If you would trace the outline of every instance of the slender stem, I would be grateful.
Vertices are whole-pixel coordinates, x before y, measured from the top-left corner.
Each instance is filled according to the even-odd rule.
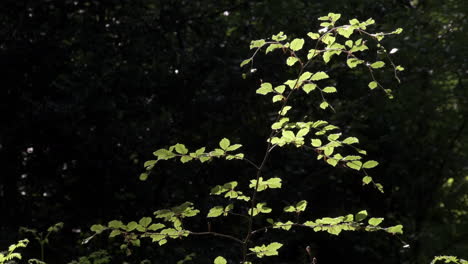
[[[44,261],[44,244],[42,240],[40,243],[41,257],[41,261]]]

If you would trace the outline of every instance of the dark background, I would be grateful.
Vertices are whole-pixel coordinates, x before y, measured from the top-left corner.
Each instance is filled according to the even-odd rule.
[[[192,148],[203,146],[214,147],[223,136],[244,145],[244,153],[258,162],[262,157],[272,116],[278,110],[266,98],[254,94],[261,80],[282,80],[290,78],[283,65],[285,57],[279,52],[256,60],[258,71],[243,80],[239,63],[251,54],[248,48],[250,40],[268,37],[282,30],[293,38],[318,29],[317,18],[330,12],[341,13],[343,22],[355,17],[362,20],[372,17],[378,22],[370,31],[377,32],[403,27],[404,33],[382,41],[389,48],[399,48],[393,59],[405,67],[400,85],[394,82],[390,70],[379,76],[386,86],[395,90],[395,99],[389,100],[381,91],[368,92],[368,73],[347,70],[342,60],[333,59],[329,75],[336,80],[339,92],[332,101],[337,113],[320,111],[314,96],[296,99],[305,113],[315,119],[324,118],[343,128],[346,134],[360,138],[362,147],[381,164],[371,175],[385,186],[385,195],[362,185],[356,172],[333,168],[292,147],[275,151],[267,165],[267,175],[283,177],[284,190],[272,192],[270,203],[282,208],[286,202],[306,199],[310,202],[305,219],[343,215],[365,209],[373,216],[384,216],[386,225],[403,224],[405,233],[401,238],[412,246],[407,250],[396,237],[382,233],[342,233],[339,237],[303,230],[288,232],[270,232],[256,240],[259,244],[274,240],[285,242],[280,255],[257,263],[306,263],[305,246],[311,246],[320,263],[428,263],[434,255],[457,255],[468,258],[468,205],[467,58],[467,0],[422,0],[244,1],[134,0],[130,1],[4,0],[0,4],[0,225],[0,250],[26,236],[17,232],[20,225],[43,230],[57,222],[65,222],[64,229],[50,238],[45,259],[49,263],[64,263],[103,248],[113,256],[112,263],[140,263],[144,258],[156,263],[175,263],[189,253],[198,254],[193,263],[210,263],[221,252],[235,262],[239,251],[231,242],[214,238],[189,238],[183,241],[172,241],[161,248],[147,241],[129,257],[118,249],[119,239],[109,240],[102,236],[83,246],[78,243],[89,234],[90,225],[116,219],[128,221],[151,215],[155,210],[192,200],[204,214],[216,202],[208,195],[210,187],[233,179],[248,180],[254,172],[241,162],[216,161],[209,164],[164,162],[160,164],[145,183],[138,180],[145,160],[151,159],[153,150],[180,142]],[[238,219],[212,222],[217,231],[235,232],[239,225]],[[24,252],[25,258],[39,257],[37,242],[32,242]],[[193,229],[204,230],[207,222],[202,216],[193,219]]]

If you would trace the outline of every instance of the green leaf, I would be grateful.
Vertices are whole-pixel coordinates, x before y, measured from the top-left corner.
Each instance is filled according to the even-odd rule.
[[[120,221],[117,220],[113,220],[109,222],[108,225],[109,228],[116,228],[116,229],[120,228],[124,228],[124,224]]]
[[[359,20],[358,20],[354,18],[354,19],[349,20],[349,23],[352,25],[359,25],[360,21],[359,23]]]
[[[177,153],[182,154],[186,154],[188,153],[188,149],[185,146],[185,145],[177,143],[175,146],[175,149]]]
[[[317,87],[318,86],[314,83],[308,83],[304,85],[303,84],[302,88],[304,91],[305,92],[308,94],[309,93]]]
[[[193,158],[189,156],[182,156],[180,159],[181,162],[184,163],[188,162],[189,161],[193,160]]]
[[[133,221],[132,221],[128,223],[127,226],[127,231],[132,231],[137,228],[138,224],[137,222]]]
[[[302,48],[304,44],[304,39],[300,38],[302,39],[300,39],[297,38],[293,40],[290,44],[290,48],[294,51],[298,51],[298,50],[302,49]]]
[[[165,225],[160,223],[156,223],[158,224],[151,224],[148,228],[148,230],[155,231],[156,231],[165,227]]]
[[[358,138],[354,137],[349,137],[345,139],[342,142],[345,144],[350,144],[359,143],[359,142]]]
[[[330,87],[325,87],[322,91],[322,92],[329,93],[335,93],[337,91],[335,87],[332,87],[328,86]]]
[[[219,256],[214,260],[214,264],[227,264],[227,263],[226,259],[221,256]]]
[[[347,64],[349,68],[354,68],[359,64],[363,63],[365,61],[354,58],[351,58],[347,60]]]
[[[329,17],[331,21],[336,22],[341,16],[341,14],[335,13],[329,13],[328,16]]]
[[[318,72],[314,74],[311,79],[313,81],[315,81],[329,78],[328,74],[327,74],[324,72]]]
[[[272,102],[276,102],[281,101],[286,98],[282,95],[275,95],[274,97],[273,95]]]
[[[149,160],[145,162],[144,165],[145,169],[147,170],[151,170],[157,162],[157,160]]]
[[[339,34],[345,37],[345,38],[349,38],[352,34],[354,31],[354,27],[350,26],[344,26],[346,27],[341,27],[337,29],[338,34]]]
[[[405,69],[405,68],[399,65],[395,68],[397,71],[404,71]]]
[[[249,250],[255,253],[258,258],[261,258],[265,256],[273,256],[278,255],[278,251],[277,250],[282,247],[283,244],[276,242],[274,242],[266,246],[267,245],[257,246],[253,248],[249,248]]]
[[[368,221],[369,224],[373,226],[377,226],[385,219],[383,218],[370,218]]]
[[[265,52],[267,55],[270,51],[271,52],[279,48],[282,48],[283,46],[282,44],[276,43],[272,43],[274,44],[270,44],[267,48]]]
[[[228,151],[233,151],[238,149],[243,146],[240,144],[233,144],[235,145],[231,145],[225,150]]]
[[[295,136],[293,132],[288,130],[283,130],[282,133],[282,137],[287,140],[289,141],[293,141],[295,138]]]
[[[326,146],[322,149],[324,150],[324,154],[327,156],[329,156],[333,153],[334,149],[334,147]]]
[[[404,31],[403,30],[402,28],[401,28],[397,28],[396,30],[391,33],[395,34],[399,34]]]
[[[259,39],[261,40],[252,40],[250,44],[250,49],[258,48],[262,47],[265,43],[265,40],[263,39]]]
[[[336,39],[337,38],[333,37],[330,33],[328,33],[324,35],[323,36],[321,39],[322,42],[328,45],[330,45],[334,43]]]
[[[100,234],[101,233],[105,230],[108,229],[104,226],[99,224],[94,224],[96,225],[92,225],[90,229],[92,231],[96,233],[96,234]]]
[[[208,217],[218,217],[222,215],[224,211],[224,208],[221,206],[214,206],[216,207],[211,208],[207,216]]]
[[[363,164],[363,168],[368,169],[370,169],[376,167],[379,163],[377,161],[371,160],[369,161],[368,161]]]
[[[109,238],[112,238],[117,236],[121,234],[122,232],[119,230],[112,230],[110,234],[109,233]]]
[[[371,181],[372,183],[372,177],[368,176],[366,176],[362,179],[363,185],[366,185],[370,183]]]
[[[352,162],[347,162],[346,164],[349,168],[354,169],[359,171],[361,169],[362,163],[363,162],[357,161],[350,161]]]
[[[369,66],[375,69],[381,68],[385,66],[385,62],[382,61],[378,61],[373,63]]]
[[[297,62],[299,61],[297,57],[291,56],[289,58],[288,56],[286,63],[288,66],[292,66]]]
[[[369,83],[368,86],[371,90],[376,88],[378,85],[379,84],[375,81],[373,81]]]
[[[287,37],[288,36],[284,35],[284,32],[280,31],[282,32],[280,32],[277,34],[272,36],[272,39],[276,41],[282,41],[286,39]]]
[[[142,181],[146,181],[149,175],[149,174],[145,172],[146,173],[141,173],[139,177],[140,180]]]
[[[313,58],[319,54],[320,52],[320,50],[312,49],[310,49],[308,53],[307,58],[309,60]]]
[[[397,225],[395,226],[394,226],[386,228],[386,230],[388,233],[397,234],[403,234],[403,226],[401,225]]]
[[[295,207],[297,212],[301,212],[305,211],[305,210],[307,206],[307,201],[305,200],[301,200],[303,201],[298,202]]]
[[[308,36],[312,39],[315,40],[319,38],[321,36],[319,34],[310,32],[306,34],[308,35],[306,36]]]
[[[382,193],[384,193],[384,190],[382,184],[378,183],[375,184],[375,185],[378,190]]]
[[[261,87],[256,90],[256,93],[259,94],[265,95],[271,92],[273,92],[273,89],[271,83],[266,82],[261,84]]]
[[[294,206],[287,206],[283,208],[284,212],[295,212],[296,210]]]
[[[296,79],[292,80],[289,80],[283,83],[290,87],[290,89],[294,89],[296,87],[294,87],[297,83],[298,85],[298,80]]]
[[[331,134],[326,138],[330,141],[336,141],[341,135],[341,133],[336,133],[335,134]]]
[[[312,139],[311,142],[312,146],[316,147],[320,147],[322,144],[321,140],[319,139]]]
[[[285,88],[285,85],[281,85],[276,87],[275,86],[274,90],[279,93],[282,94],[285,90],[286,86]]]
[[[251,63],[251,59],[249,58],[250,59],[243,60],[240,65],[240,67],[242,67],[249,63],[250,61]]]
[[[149,226],[152,221],[153,220],[149,217],[144,217],[140,219],[139,224],[144,227],[145,227],[145,228]]]
[[[320,108],[322,109],[326,109],[329,105],[328,102],[324,101],[320,104]]]
[[[300,138],[303,137],[309,133],[310,129],[307,127],[305,128],[303,128],[298,131],[296,135],[296,138]]]
[[[334,167],[338,164],[338,160],[333,158],[330,158],[325,161],[330,165]]]
[[[350,48],[352,48],[353,44],[353,41],[351,40],[347,40],[345,43],[345,45],[349,47]]]
[[[366,210],[363,210],[359,212],[355,215],[355,221],[358,222],[359,222],[365,219],[366,217],[367,219],[368,214]]]
[[[301,75],[299,78],[299,83],[300,83],[309,79],[312,75],[312,73],[311,73],[307,71],[302,74]]]
[[[330,18],[327,16],[321,16],[323,17],[319,17],[318,20],[321,21],[328,21]]]
[[[288,111],[293,107],[290,106],[285,106],[284,108],[279,111],[279,114],[282,116],[286,115]]]
[[[225,138],[224,138],[219,142],[219,146],[224,150],[225,150],[230,146],[230,142],[229,139]]]

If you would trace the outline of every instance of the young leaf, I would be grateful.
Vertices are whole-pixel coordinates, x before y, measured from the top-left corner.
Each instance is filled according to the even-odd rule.
[[[368,169],[370,169],[376,167],[379,163],[377,161],[371,160],[369,161],[368,161],[363,164],[363,168]]]
[[[321,36],[320,35],[316,33],[309,32],[307,35],[312,39],[316,40],[317,39]]]
[[[214,260],[214,264],[227,264],[227,262],[225,258],[221,256],[219,256]]]
[[[378,85],[379,84],[375,81],[373,81],[369,83],[368,86],[371,90],[376,88]]]
[[[332,87],[328,86],[330,87],[325,87],[322,91],[322,92],[329,93],[335,93],[337,91],[335,87]]]
[[[265,40],[263,39],[259,39],[261,40],[252,40],[250,44],[250,49],[258,48],[262,47],[265,43]]]
[[[370,218],[368,221],[369,224],[373,226],[377,226],[385,219],[383,218]]]
[[[320,104],[320,108],[322,109],[326,109],[329,105],[328,102],[324,101]]]
[[[273,92],[273,89],[271,84],[266,82],[261,84],[261,87],[256,90],[256,93],[259,94],[265,95],[271,92]]]
[[[219,142],[219,146],[224,150],[225,150],[230,146],[230,142],[229,139],[225,138],[224,138]]]
[[[270,44],[267,48],[265,52],[267,55],[270,51],[271,52],[279,48],[282,48],[283,46],[282,44],[276,43],[272,43],[274,44]]]
[[[349,68],[354,68],[359,64],[363,63],[365,61],[354,58],[349,58],[351,59],[347,59],[347,64]]]
[[[311,79],[313,81],[315,81],[329,78],[328,74],[327,74],[324,72],[318,72],[314,74]]]
[[[321,52],[318,50],[314,49],[310,49],[308,53],[307,58],[309,60],[313,58],[319,54]]]
[[[212,208],[211,208],[207,216],[208,217],[218,217],[222,215],[224,210],[225,209],[221,206],[217,206]]]
[[[145,228],[149,226],[152,221],[153,220],[149,217],[144,217],[140,219],[139,224],[144,227],[145,227]]]
[[[243,61],[242,61],[240,65],[240,67],[242,67],[249,63],[250,61],[251,63],[251,59],[247,59]]]
[[[350,144],[359,143],[359,142],[358,138],[354,137],[349,137],[345,139],[342,142],[345,144]]]
[[[310,91],[314,90],[317,86],[315,83],[308,83],[304,85],[303,84],[302,88],[307,94],[311,92]]]
[[[277,34],[272,36],[272,39],[276,41],[282,41],[286,39],[287,37],[288,36],[284,35],[284,32],[280,31],[282,32],[280,32]]]
[[[319,139],[312,139],[311,142],[312,146],[316,147],[320,147],[322,144],[321,140]]]
[[[286,63],[288,66],[292,66],[297,62],[299,61],[297,57],[291,56],[289,58],[288,56]]]
[[[355,215],[355,221],[358,222],[359,222],[365,219],[366,217],[367,219],[368,214],[366,210],[363,210],[359,212]]]
[[[350,161],[352,162],[347,162],[346,164],[349,168],[354,169],[359,171],[361,169],[362,163],[363,162],[357,161]]]
[[[366,185],[370,183],[371,181],[372,183],[372,177],[368,176],[366,176],[362,179],[363,185]]]
[[[302,49],[302,48],[304,44],[304,39],[299,39],[298,38],[294,39],[290,44],[290,48],[294,51],[297,51],[301,49]]]
[[[186,154],[188,153],[188,149],[184,146],[186,145],[180,144],[179,143],[175,145],[175,149],[177,153],[182,154]]]
[[[385,66],[385,62],[382,61],[378,61],[373,63],[369,66],[375,69],[381,68]]]
[[[339,34],[345,37],[345,38],[349,38],[353,32],[354,31],[354,27],[350,26],[344,26],[346,27],[341,27],[337,29],[338,34]]]
[[[286,86],[285,88],[285,85],[281,85],[276,87],[275,86],[274,90],[279,93],[282,94],[285,90]]]
[[[403,234],[403,226],[401,225],[397,225],[395,226],[394,226],[386,228],[386,230],[388,233],[397,234]]]

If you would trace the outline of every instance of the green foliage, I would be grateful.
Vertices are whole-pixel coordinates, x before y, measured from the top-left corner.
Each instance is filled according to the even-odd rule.
[[[154,213],[154,218],[146,217],[125,224],[117,220],[110,221],[107,226],[95,225],[90,228],[96,235],[106,231],[111,231],[109,237],[123,237],[124,242],[120,248],[130,254],[132,246],[140,247],[140,239],[149,238],[153,242],[163,246],[170,239],[181,239],[188,236],[209,235],[225,238],[240,244],[241,248],[240,257],[241,263],[250,263],[252,254],[258,258],[276,256],[283,243],[276,242],[250,247],[254,242],[251,237],[257,233],[266,232],[269,228],[289,231],[294,227],[306,228],[314,232],[326,232],[332,235],[338,235],[343,231],[362,231],[367,232],[382,231],[393,235],[402,234],[404,228],[400,225],[385,227],[380,226],[385,218],[373,217],[364,222],[368,215],[366,210],[344,216],[334,217],[324,217],[314,220],[300,221],[299,216],[305,212],[309,201],[303,200],[287,206],[283,209],[287,220],[278,221],[268,218],[264,224],[264,214],[280,214],[267,205],[267,194],[283,187],[283,180],[279,177],[263,178],[266,162],[274,149],[289,146],[314,153],[317,159],[333,167],[341,167],[351,169],[362,173],[364,186],[371,183],[378,190],[383,192],[383,186],[379,183],[375,183],[365,170],[377,167],[379,162],[365,158],[368,152],[354,146],[360,142],[358,138],[344,135],[340,128],[324,120],[311,120],[306,116],[300,121],[295,121],[293,116],[288,116],[292,107],[289,103],[297,96],[306,96],[315,91],[321,99],[319,107],[325,110],[334,108],[325,97],[338,92],[332,76],[327,73],[327,63],[345,54],[344,64],[353,69],[363,65],[369,71],[372,82],[371,89],[379,87],[391,98],[391,90],[383,88],[377,81],[373,72],[385,66],[383,61],[372,62],[366,61],[360,53],[369,50],[368,41],[380,41],[385,36],[400,32],[370,34],[367,28],[376,22],[372,19],[361,22],[352,18],[348,24],[336,26],[336,22],[341,18],[340,14],[331,13],[320,18],[322,28],[316,32],[308,32],[309,38],[296,38],[289,42],[287,37],[282,31],[268,39],[253,40],[250,45],[250,49],[254,49],[254,55],[242,62],[241,66],[252,65],[255,57],[263,48],[267,54],[281,48],[287,55],[286,64],[295,72],[295,76],[288,80],[275,83],[262,81],[256,93],[263,96],[271,96],[272,102],[279,106],[276,117],[271,126],[271,133],[267,140],[267,150],[261,162],[257,163],[245,157],[243,153],[233,152],[240,148],[242,144],[233,144],[225,137],[218,142],[219,147],[209,152],[204,146],[194,151],[180,143],[158,150],[153,153],[158,159],[145,162],[146,172],[139,177],[144,181],[159,161],[177,159],[182,163],[197,160],[203,163],[218,158],[243,161],[256,170],[255,176],[249,180],[248,188],[237,181],[232,181],[212,187],[209,194],[217,197],[224,202],[211,207],[206,214],[207,219],[230,216],[239,216],[247,220],[245,237],[239,234],[228,234],[212,231],[210,225],[207,231],[193,231],[186,228],[186,218],[194,217],[200,213],[190,201],[172,208],[159,210]],[[218,256],[213,262],[217,264],[228,263],[225,258]],[[389,57],[387,57],[396,77],[398,71]],[[380,43],[378,43],[379,52],[387,53]],[[266,195],[258,196],[265,191]],[[153,223],[161,218],[161,222]]]
[[[44,263],[45,247],[49,243],[49,239],[50,235],[54,233],[58,233],[63,227],[64,223],[63,222],[59,222],[47,228],[47,232],[42,232],[35,229],[33,229],[25,227],[20,227],[20,233],[22,233],[32,235],[33,239],[37,241],[39,243],[40,249],[40,260],[36,259],[30,259],[29,262],[32,263],[42,264]]]
[[[15,244],[13,244],[9,246],[7,251],[1,252],[0,253],[0,264],[5,264],[9,263],[15,259],[20,260],[22,259],[22,255],[20,253],[16,252],[15,251],[20,248],[24,248],[28,246],[29,241],[28,239],[24,239],[19,241]]]
[[[443,261],[442,263],[448,263],[463,264],[467,264],[468,262],[468,261],[467,261],[463,259],[459,259],[458,257],[452,256],[436,256],[431,262],[431,264],[441,263],[441,261]]]

